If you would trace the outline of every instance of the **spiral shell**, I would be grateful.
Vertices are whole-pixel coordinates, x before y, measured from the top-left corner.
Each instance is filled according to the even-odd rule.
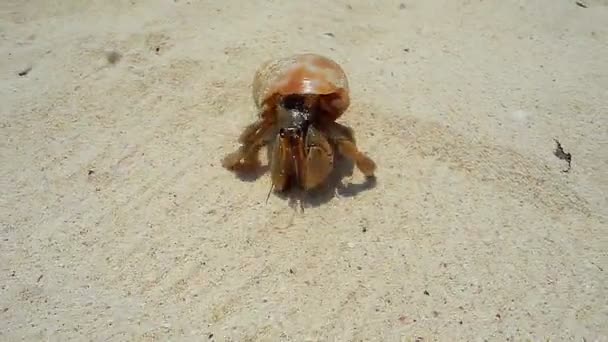
[[[265,62],[256,71],[253,82],[253,96],[256,106],[262,110],[259,115],[273,115],[278,99],[283,96],[298,94],[318,95],[325,115],[329,116],[329,119],[334,120],[343,114],[350,104],[348,79],[342,67],[329,58],[316,54],[307,53],[303,54],[297,54]]]

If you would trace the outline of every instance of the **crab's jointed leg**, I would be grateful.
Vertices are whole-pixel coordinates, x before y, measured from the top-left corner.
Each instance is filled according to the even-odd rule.
[[[358,149],[353,131],[352,129],[336,122],[332,122],[324,124],[324,129],[327,130],[329,139],[337,146],[339,152],[348,158],[354,161],[358,169],[367,177],[373,177],[376,169],[376,165],[374,161]]]
[[[324,182],[333,169],[333,150],[327,139],[314,125],[310,125],[307,131],[305,145],[306,155],[304,162],[303,174],[300,181],[305,190],[309,190],[315,188]]]
[[[238,140],[242,145],[235,151],[226,155],[222,160],[222,164],[226,169],[233,169],[239,167],[255,167],[260,164],[259,157],[259,151],[266,143],[265,138],[267,134],[272,127],[272,123],[262,119],[258,119],[258,120],[247,126],[241,134]]]
[[[292,148],[289,144],[288,138],[277,135],[270,155],[270,171],[272,186],[276,192],[280,192],[286,190],[290,176],[292,173],[293,160]]]

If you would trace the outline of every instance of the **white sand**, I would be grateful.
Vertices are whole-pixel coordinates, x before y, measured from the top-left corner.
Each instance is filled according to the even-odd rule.
[[[84,340],[347,341],[463,340],[608,341],[608,198],[608,0],[585,0],[586,9],[571,0],[434,0],[388,1],[160,1],[3,0],[0,5],[1,75],[0,91],[1,177],[0,341]],[[343,196],[319,200],[302,214],[295,214],[287,199],[273,196],[265,203],[269,182],[267,173],[255,181],[243,181],[220,167],[219,159],[234,148],[241,129],[256,117],[250,88],[254,70],[267,59],[297,52],[317,52],[336,59],[348,71],[354,104],[341,120],[355,129],[360,147],[378,162],[377,186],[359,192],[352,185]],[[572,169],[554,155],[555,137],[572,156]],[[342,182],[360,184],[363,178],[357,169]],[[106,54],[114,50],[122,55],[115,65],[108,65]]]

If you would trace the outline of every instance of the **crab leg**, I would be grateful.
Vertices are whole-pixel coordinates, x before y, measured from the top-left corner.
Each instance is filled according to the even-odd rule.
[[[292,147],[289,143],[289,139],[280,135],[277,135],[271,154],[270,163],[270,170],[272,185],[276,191],[280,192],[286,189],[293,165],[292,156],[293,158]]]
[[[246,127],[241,134],[238,140],[242,145],[235,151],[226,155],[222,160],[222,165],[228,169],[233,169],[239,166],[255,166],[259,165],[259,151],[266,143],[264,138],[272,127],[273,125],[262,119],[259,119]]]
[[[318,186],[328,177],[333,168],[333,151],[327,139],[314,125],[310,125],[307,131],[305,144],[306,154],[304,161],[303,174],[300,181],[305,190],[309,190]]]
[[[324,126],[328,133],[328,137],[336,144],[339,152],[354,161],[360,171],[367,177],[373,177],[376,169],[376,165],[374,161],[358,149],[352,129],[336,122],[329,122]]]

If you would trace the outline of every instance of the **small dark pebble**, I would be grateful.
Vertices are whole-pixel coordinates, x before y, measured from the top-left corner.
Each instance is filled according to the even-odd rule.
[[[115,64],[122,58],[121,54],[115,51],[111,51],[106,54],[106,58],[109,64]]]
[[[408,48],[404,48],[403,51],[406,52],[410,52],[410,49]]]
[[[367,228],[365,227],[363,227],[362,230],[363,233],[367,232]]]
[[[160,47],[156,47],[155,50],[156,53],[159,53],[160,51]]]
[[[432,310],[432,313],[434,317],[438,317],[439,316],[439,312],[434,310],[433,312]]]
[[[576,1],[576,5],[577,5],[582,8],[587,8],[587,5],[581,1]]]
[[[501,315],[500,314],[496,314],[496,318],[499,319],[501,319]]]
[[[16,271],[12,271],[11,275],[13,278],[16,274]]]
[[[96,172],[94,170],[90,169],[88,171],[88,175],[92,175]]]
[[[362,270],[362,267],[361,266],[357,266],[358,271],[359,270]]]
[[[208,335],[208,338],[211,339],[213,338],[214,334],[212,333]]]
[[[334,38],[335,36],[334,34],[330,32],[327,32],[323,34],[326,35],[326,36]]]
[[[402,9],[406,9],[406,5],[403,3],[402,2],[399,6],[399,9],[404,10]]]
[[[293,269],[289,269],[290,274],[295,274],[295,271]]]
[[[425,295],[430,296],[430,294],[426,289],[424,292]]]
[[[459,324],[462,325],[463,323],[462,319],[460,322],[459,320]]]
[[[26,68],[19,72],[18,73],[19,76],[23,76],[22,77],[27,75],[32,69],[32,67],[30,66]]]
[[[5,308],[4,307],[3,312],[7,312],[9,310],[8,306],[7,308]]]
[[[42,274],[37,278],[37,282],[40,282],[43,277],[43,274]]]

